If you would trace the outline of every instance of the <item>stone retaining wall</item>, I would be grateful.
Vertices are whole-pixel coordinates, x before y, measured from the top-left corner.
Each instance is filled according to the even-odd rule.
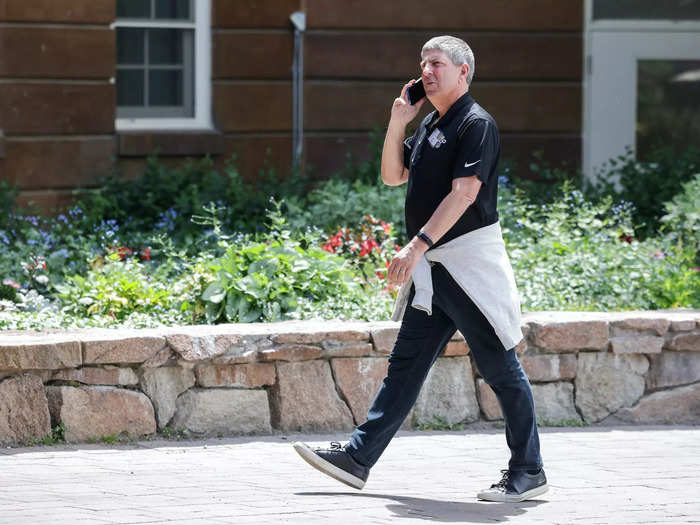
[[[23,443],[49,434],[52,426],[64,425],[66,441],[80,441],[123,433],[139,437],[167,428],[205,435],[260,434],[294,431],[350,431],[363,420],[385,374],[399,324],[391,322],[316,322],[307,321],[129,330],[97,330],[34,332],[5,332],[0,335],[0,443]],[[516,349],[532,384],[539,422],[559,425],[563,422],[700,423],[700,310],[668,311],[608,313],[542,312],[523,315],[524,339]],[[451,424],[501,419],[501,412],[493,392],[480,376],[458,331],[435,363],[404,428],[426,423]]]

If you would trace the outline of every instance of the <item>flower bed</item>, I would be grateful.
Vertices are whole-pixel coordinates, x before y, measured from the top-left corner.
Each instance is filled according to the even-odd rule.
[[[137,189],[145,194],[143,218],[125,213],[126,201],[137,198],[130,183],[114,185],[79,203],[67,213],[51,219],[8,212],[0,226],[0,330],[97,326],[150,326],[309,319],[388,319],[397,289],[386,282],[385,270],[392,256],[406,241],[402,223],[403,190],[357,181],[330,180],[301,196],[298,191],[269,202],[262,218],[258,207],[261,189],[249,190],[228,170],[222,183],[205,164],[205,173],[174,173],[156,165]],[[570,183],[546,186],[546,199],[530,197],[504,175],[499,178],[499,212],[507,248],[512,261],[524,311],[551,310],[619,310],[700,307],[698,257],[700,174],[665,206],[667,214],[657,235],[641,239],[635,233],[632,205],[608,196],[594,202]],[[230,196],[230,206],[220,201],[203,204],[203,194]],[[251,207],[245,208],[245,195],[251,195]],[[154,191],[176,193],[153,197]]]

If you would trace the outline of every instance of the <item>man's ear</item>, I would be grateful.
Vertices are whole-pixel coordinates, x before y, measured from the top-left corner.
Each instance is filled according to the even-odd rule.
[[[463,74],[465,77],[465,81],[468,76],[469,68],[468,64],[464,63],[466,64],[462,64],[461,69],[462,67],[461,74]]]

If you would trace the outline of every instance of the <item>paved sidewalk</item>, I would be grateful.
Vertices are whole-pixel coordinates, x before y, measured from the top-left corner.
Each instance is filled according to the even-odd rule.
[[[290,442],[300,439],[313,444],[345,440],[346,435],[283,435],[252,438],[234,438],[192,442],[155,441],[119,446],[91,445],[0,449],[0,524],[110,524],[163,523],[174,524],[321,523],[346,524],[423,523],[484,523],[499,522],[555,524],[700,523],[700,427],[599,427],[541,429],[542,452],[551,490],[536,501],[511,504],[479,502],[474,494],[497,480],[508,456],[502,430],[447,432],[399,432],[373,470],[363,491],[356,491],[310,468],[293,450]]]

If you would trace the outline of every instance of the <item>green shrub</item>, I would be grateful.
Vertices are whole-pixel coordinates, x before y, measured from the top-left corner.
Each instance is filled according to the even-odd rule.
[[[597,182],[590,184],[586,191],[590,199],[598,199],[606,195],[632,202],[635,207],[633,213],[634,231],[642,238],[653,237],[660,226],[660,220],[664,212],[664,203],[672,200],[674,196],[682,190],[682,185],[700,172],[700,148],[690,148],[678,153],[671,147],[658,147],[651,152],[645,162],[638,162],[629,148],[625,154],[610,160],[596,174]]]
[[[358,162],[349,152],[346,156],[346,165],[341,169],[337,175],[339,178],[353,182],[358,181],[365,185],[383,185],[381,178],[381,157],[386,130],[378,127],[376,127],[369,132],[368,154],[366,161]]]
[[[669,249],[663,239],[638,240],[633,237],[632,206],[622,203],[615,203],[609,195],[596,204],[586,200],[583,194],[564,183],[557,198],[550,204],[537,206],[528,202],[518,193],[503,192],[502,203],[503,231],[521,296],[524,310],[601,310],[606,311],[698,306],[698,276],[692,267],[693,251],[680,248]]]
[[[18,187],[4,180],[0,181],[0,229],[9,229],[11,220],[13,216],[15,205],[15,200],[19,192]]]
[[[0,286],[0,300],[15,301],[17,294],[17,288],[11,285],[9,280],[4,280]]]
[[[115,172],[104,180],[102,187],[90,191],[75,204],[83,212],[80,218],[82,229],[86,231],[106,220],[112,220],[123,230],[131,232],[159,230],[179,241],[188,243],[200,234],[199,228],[191,223],[190,218],[194,215],[201,214],[207,205],[213,202],[226,212],[221,221],[230,231],[264,231],[263,224],[270,197],[303,195],[307,189],[308,177],[305,173],[294,172],[283,178],[267,161],[253,182],[243,180],[235,165],[235,156],[227,162],[220,173],[209,158],[190,160],[177,167],[170,167],[159,162],[156,156],[151,156],[147,160],[143,175],[136,179],[127,179]]]
[[[569,170],[566,165],[555,166],[544,158],[544,150],[535,150],[532,155],[526,171],[510,165],[506,162],[502,162],[499,167],[501,174],[499,178],[502,187],[516,190],[530,202],[534,204],[546,204],[555,199],[561,190],[561,185],[566,182],[570,188],[582,189],[583,174],[578,170]]]
[[[63,284],[56,285],[58,297],[63,302],[63,312],[88,318],[94,315],[110,315],[116,320],[123,320],[127,315],[136,311],[154,313],[174,308],[171,290],[166,279],[158,279],[151,268],[133,258],[121,262],[119,254],[114,253],[103,259],[97,258],[92,269],[84,276],[78,274],[67,277]]]
[[[207,287],[201,298],[206,306],[206,319],[210,322],[238,322],[275,321],[293,318],[301,297],[317,303],[334,294],[354,295],[360,287],[343,258],[321,249],[317,238],[312,235],[293,235],[286,227],[278,206],[274,213],[267,214],[272,219],[271,234],[267,241],[228,246],[224,256],[210,265],[216,273],[216,280]]]
[[[661,217],[661,232],[666,234],[669,240],[681,247],[685,246],[698,253],[700,249],[700,172],[689,181],[682,185],[683,191],[675,195],[673,199],[665,204],[666,214]]]
[[[384,185],[369,184],[359,181],[352,182],[336,178],[326,181],[310,192],[305,201],[286,201],[290,229],[301,230],[312,225],[324,231],[332,231],[360,222],[365,215],[371,215],[392,224],[398,239],[403,242],[406,238],[403,206],[405,200],[406,186],[392,187]]]

